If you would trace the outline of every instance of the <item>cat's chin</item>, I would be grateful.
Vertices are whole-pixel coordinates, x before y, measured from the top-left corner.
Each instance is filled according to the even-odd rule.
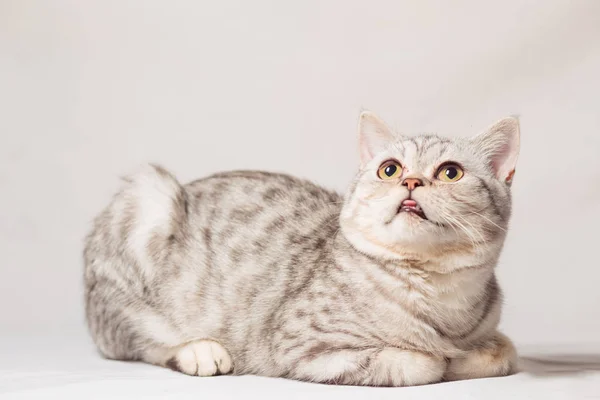
[[[342,223],[341,230],[344,238],[356,249],[363,253],[379,258],[390,260],[402,260],[407,258],[414,259],[419,255],[423,256],[434,252],[439,243],[439,229],[435,225],[413,213],[403,212],[397,214],[389,224],[377,228],[365,229],[359,229],[351,224]]]
[[[421,220],[428,220],[428,219],[422,210],[411,208],[405,207],[401,207],[398,211],[398,215],[402,216],[406,216],[408,218],[415,218]]]

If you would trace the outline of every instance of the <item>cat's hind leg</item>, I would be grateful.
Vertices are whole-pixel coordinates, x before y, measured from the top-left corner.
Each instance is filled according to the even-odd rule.
[[[189,195],[172,175],[161,167],[149,165],[125,179],[125,184],[106,209],[95,221],[93,230],[87,238],[84,252],[86,313],[90,332],[101,353],[107,358],[122,360],[140,360],[153,364],[174,369],[190,375],[207,376],[228,373],[232,370],[231,358],[222,345],[210,340],[189,341],[195,335],[185,331],[184,318],[171,315],[177,307],[175,291],[181,288],[177,279],[181,272],[180,264],[172,259],[174,254],[185,253],[186,239],[189,235]]]
[[[172,369],[189,375],[208,376],[231,373],[233,364],[228,351],[220,344],[212,340],[197,340],[186,342],[187,338],[170,324],[167,318],[149,308],[143,309],[143,302],[134,302],[124,293],[116,289],[111,292],[91,291],[88,297],[88,320],[91,333],[100,351],[106,358],[120,360],[137,360]],[[110,293],[110,301],[102,296]]]

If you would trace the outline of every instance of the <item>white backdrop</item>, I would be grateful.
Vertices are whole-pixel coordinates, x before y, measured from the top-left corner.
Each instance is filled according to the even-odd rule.
[[[514,185],[514,218],[499,272],[507,299],[502,327],[520,345],[591,346],[600,350],[600,264],[598,253],[600,214],[600,1],[371,1],[230,1],[65,1],[0,0],[0,329],[6,332],[54,332],[85,336],[82,302],[82,241],[92,217],[105,205],[118,184],[118,177],[148,160],[162,163],[185,181],[219,170],[241,168],[277,170],[305,177],[343,191],[357,167],[355,125],[361,107],[376,111],[402,133],[425,131],[453,135],[472,135],[506,114],[521,115],[522,149]]]

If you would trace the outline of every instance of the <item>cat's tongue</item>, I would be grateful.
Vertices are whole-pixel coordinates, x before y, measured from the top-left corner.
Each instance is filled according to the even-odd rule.
[[[402,206],[411,207],[417,207],[418,205],[419,204],[415,201],[410,199],[407,199],[402,202]]]
[[[419,204],[414,200],[410,199],[405,199],[407,200],[402,201],[399,211],[400,212],[407,212],[412,213],[424,219],[427,219]]]

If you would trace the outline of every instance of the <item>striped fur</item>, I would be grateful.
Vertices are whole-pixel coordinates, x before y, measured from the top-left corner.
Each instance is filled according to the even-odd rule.
[[[93,338],[105,358],[144,361],[193,375],[253,374],[329,383],[384,386],[418,385],[437,381],[501,375],[513,372],[516,355],[511,342],[497,331],[502,297],[494,272],[510,218],[510,185],[497,174],[497,165],[510,169],[495,150],[503,142],[494,133],[492,145],[486,137],[453,140],[435,136],[397,137],[371,115],[362,116],[362,167],[344,197],[309,182],[281,174],[253,171],[224,172],[183,185],[162,167],[150,166],[126,179],[123,188],[97,218],[84,246],[86,318]],[[382,161],[391,157],[401,161],[409,174],[416,174],[426,183],[410,194],[424,208],[428,221],[397,213],[400,202],[408,196],[408,189],[397,182],[381,182],[375,172]],[[465,177],[453,185],[435,181],[435,167],[448,159],[464,166]],[[370,135],[385,147],[377,148]]]

